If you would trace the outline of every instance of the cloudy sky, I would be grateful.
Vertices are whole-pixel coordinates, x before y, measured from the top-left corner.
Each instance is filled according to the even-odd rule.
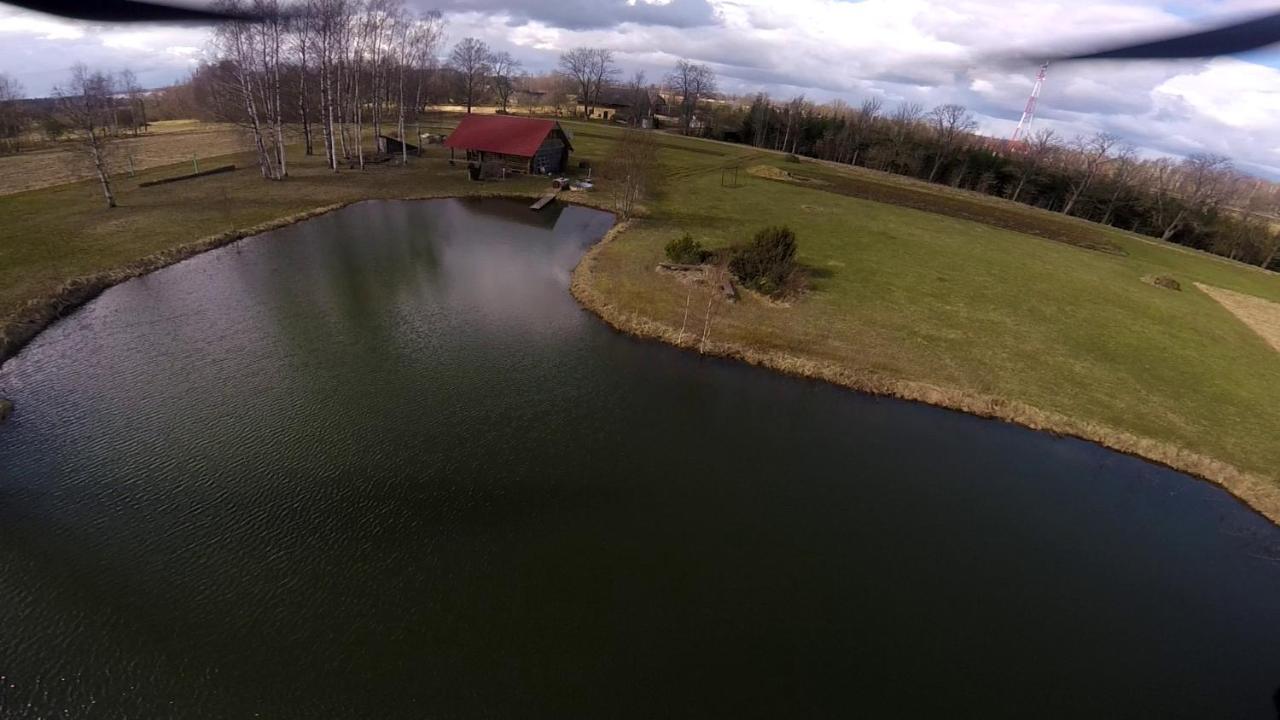
[[[844,99],[854,105],[869,96],[880,96],[888,107],[907,99],[929,106],[956,101],[974,110],[985,133],[1006,136],[1016,123],[1033,81],[1035,62],[1009,62],[1011,56],[1033,57],[1049,51],[1177,29],[1277,8],[1277,0],[1168,1],[1152,0],[597,0],[407,0],[416,9],[437,7],[446,13],[450,41],[473,35],[518,57],[531,72],[551,69],[561,51],[580,44],[611,47],[626,74],[641,69],[656,80],[681,56],[708,64],[718,72],[721,89],[739,94],[763,90],[782,98],[802,93],[814,100]],[[1280,178],[1280,49],[1207,61],[1078,64],[1050,67],[1038,123],[1069,135],[1104,130],[1120,135],[1149,153],[1182,154],[1202,150],[1230,155],[1243,170]],[[132,68],[146,86],[158,87],[183,77],[205,52],[208,30],[191,27],[104,27],[70,23],[0,4],[0,71],[19,78],[28,95],[46,95],[76,60],[107,69]]]

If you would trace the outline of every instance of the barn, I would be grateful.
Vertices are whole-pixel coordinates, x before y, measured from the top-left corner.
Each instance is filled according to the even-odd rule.
[[[557,121],[504,115],[482,115],[472,114],[464,117],[457,127],[444,142],[444,147],[465,152],[468,163],[476,166],[499,162],[508,170],[543,174],[560,173],[566,168],[572,147],[568,136]]]

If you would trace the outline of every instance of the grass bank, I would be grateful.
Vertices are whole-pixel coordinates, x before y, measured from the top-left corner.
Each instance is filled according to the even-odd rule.
[[[712,248],[740,241],[764,224],[787,223],[800,237],[800,259],[814,274],[813,292],[786,307],[751,297],[716,310],[707,351],[875,393],[917,400],[1086,439],[1165,464],[1221,484],[1275,522],[1280,517],[1280,352],[1196,286],[1196,282],[1272,301],[1280,300],[1280,277],[1240,264],[1031,208],[862,170],[843,169],[730,147],[727,157],[681,151],[673,138],[662,147],[667,185],[645,216],[590,252],[575,276],[575,295],[620,330],[692,347],[701,339],[691,333],[679,336],[688,303],[701,324],[710,288],[694,289],[655,269],[667,241],[687,231]],[[1143,280],[1158,274],[1181,280],[1181,292],[1159,288]],[[736,164],[742,167],[735,188],[722,168]],[[787,173],[819,182],[779,180]]]
[[[707,351],[876,393],[908,398],[1089,439],[1217,481],[1276,522],[1280,517],[1280,355],[1195,283],[1280,302],[1280,282],[1275,275],[1098,226],[990,199],[868,172],[840,169],[740,147],[664,136],[661,143],[662,184],[641,218],[618,227],[586,256],[574,276],[574,295],[621,330],[689,346],[694,336],[679,334],[687,301],[705,306],[708,292],[654,271],[667,241],[686,231],[712,247],[740,241],[764,224],[788,223],[800,234],[800,260],[814,272],[813,292],[785,307],[753,297],[716,310]],[[120,209],[103,209],[91,182],[0,196],[0,359],[38,327],[106,285],[248,234],[358,200],[482,194],[534,195],[545,186],[541,179],[475,184],[437,151],[405,168],[389,165],[333,174],[317,158],[292,157],[290,180],[267,184],[252,169],[149,188],[136,183],[184,171],[181,165],[149,171],[119,183]],[[605,126],[573,125],[577,158],[600,159],[617,131]],[[1175,277],[1184,291],[1165,290],[1142,280],[1157,275]],[[248,168],[251,158],[228,156],[224,159]],[[788,173],[818,182],[778,179]]]

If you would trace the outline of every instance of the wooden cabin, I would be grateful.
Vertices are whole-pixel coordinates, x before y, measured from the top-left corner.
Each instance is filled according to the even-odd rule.
[[[568,168],[568,160],[572,147],[569,138],[557,121],[504,115],[484,115],[473,114],[465,116],[443,144],[452,151],[464,151],[470,167],[478,168],[500,163],[505,170],[541,174],[557,174]]]

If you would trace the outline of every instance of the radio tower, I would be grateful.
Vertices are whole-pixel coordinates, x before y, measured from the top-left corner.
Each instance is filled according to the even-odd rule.
[[[1040,95],[1046,75],[1048,64],[1047,62],[1040,66],[1035,83],[1017,127],[1011,136],[1010,143],[1011,148],[1016,148],[1025,141],[1026,136],[1030,133],[1030,129],[1034,120],[1038,99]]]

